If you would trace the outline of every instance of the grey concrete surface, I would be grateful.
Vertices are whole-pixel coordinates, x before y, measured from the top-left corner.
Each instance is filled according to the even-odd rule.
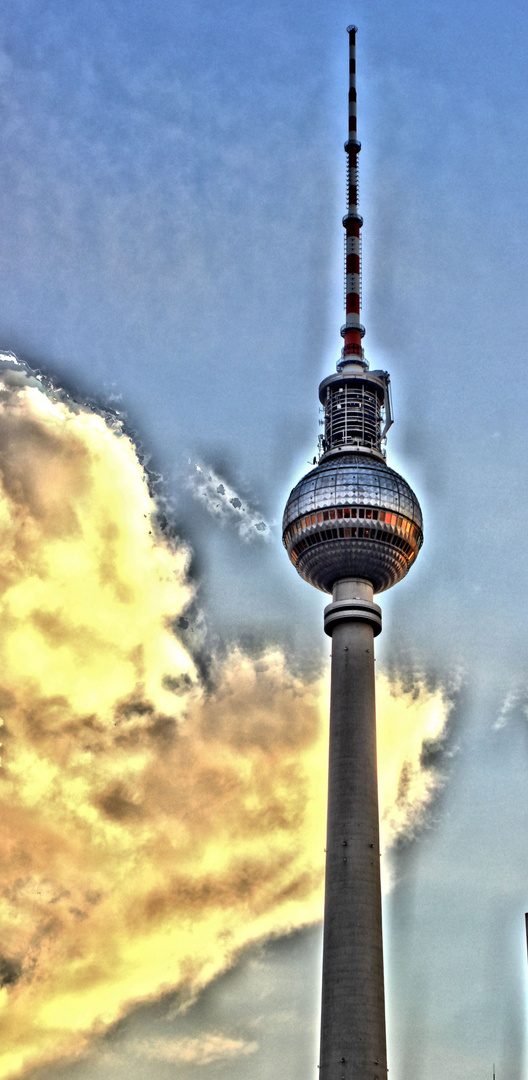
[[[329,775],[321,1030],[320,1080],[385,1080],[387,1072],[385,1022],[376,750],[374,658],[374,628],[367,621],[354,618],[352,602],[349,615],[331,624],[332,646]],[[372,603],[372,589],[367,582],[338,582],[334,590],[334,603],[341,603],[349,597]]]

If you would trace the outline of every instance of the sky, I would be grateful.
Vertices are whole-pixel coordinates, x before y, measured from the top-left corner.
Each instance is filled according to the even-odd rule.
[[[2,612],[0,709],[4,722],[0,960],[0,1078],[101,1080],[105,1077],[262,1080],[273,1070],[290,1080],[317,1076],[328,661],[322,618],[325,598],[296,576],[281,546],[280,523],[287,495],[313,458],[318,430],[318,382],[334,369],[341,344],[348,23],[357,23],[365,351],[372,367],[391,372],[395,417],[387,458],[417,492],[424,514],[425,544],[408,579],[380,598],[385,626],[377,647],[388,1052],[392,1080],[458,1079],[526,1080],[528,801],[527,585],[520,534],[528,499],[526,421],[528,193],[526,7],[519,2],[331,0],[140,4],[138,0],[19,0],[2,4],[0,63],[0,276],[0,423]]]

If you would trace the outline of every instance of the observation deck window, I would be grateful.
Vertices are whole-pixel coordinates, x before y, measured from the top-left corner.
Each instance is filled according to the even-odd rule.
[[[284,542],[292,545],[298,553],[322,541],[347,537],[363,537],[387,543],[405,552],[407,558],[415,558],[421,542],[421,531],[418,525],[404,516],[370,507],[342,506],[319,511],[296,520],[287,527],[284,534]],[[326,523],[337,520],[347,525],[338,529],[321,527]],[[386,526],[382,530],[371,525],[378,521]],[[351,527],[351,518],[355,521],[359,520],[359,528]]]

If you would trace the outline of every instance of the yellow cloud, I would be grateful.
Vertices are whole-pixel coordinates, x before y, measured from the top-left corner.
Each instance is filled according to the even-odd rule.
[[[381,796],[380,801],[381,832],[383,845],[387,847],[399,836],[412,834],[425,822],[432,797],[444,779],[434,767],[427,766],[428,757],[434,762],[434,756],[441,744],[446,725],[449,707],[445,694],[439,690],[429,690],[426,685],[418,680],[411,688],[404,688],[402,681],[391,682],[383,675],[377,677],[378,745],[378,773]]]
[[[0,900],[0,1079],[18,1076],[39,1062],[82,1051],[93,1033],[105,1029],[133,1003],[176,987],[192,995],[231,962],[246,944],[320,919],[324,862],[327,685],[306,684],[292,674],[281,651],[270,650],[256,662],[235,648],[212,668],[210,687],[202,685],[191,658],[170,629],[191,597],[186,546],[164,539],[157,526],[156,509],[130,439],[100,416],[46,392],[20,373],[6,372],[0,391],[0,708],[4,721],[0,832],[3,872]],[[435,776],[420,761],[423,737],[437,738],[446,723],[446,701],[419,688],[414,698],[382,679],[379,686],[381,798],[389,840],[419,817],[430,798]]]

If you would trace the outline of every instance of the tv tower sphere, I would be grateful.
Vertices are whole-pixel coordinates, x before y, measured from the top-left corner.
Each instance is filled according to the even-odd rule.
[[[375,593],[384,591],[404,577],[417,555],[422,542],[422,515],[416,496],[404,479],[380,458],[363,454],[360,446],[347,452],[346,445],[338,444],[335,451],[331,450],[322,456],[318,465],[299,482],[290,494],[284,514],[283,537],[290,559],[304,579],[319,589],[331,593],[335,582],[345,578],[363,578],[371,582]]]
[[[320,438],[320,457],[315,466],[291,491],[283,518],[283,541],[292,562],[304,580],[333,596],[324,613],[324,629],[332,638],[332,651],[327,832],[321,1026],[320,1080],[387,1080],[375,719],[374,638],[381,630],[381,610],[372,597],[402,580],[415,560],[423,541],[422,516],[418,500],[406,481],[385,463],[385,437],[392,423],[389,373],[370,369],[361,344],[365,331],[360,322],[360,232],[363,222],[358,210],[357,158],[362,145],[357,141],[355,27],[348,27],[350,57],[349,130],[346,144],[348,187],[347,211],[343,220],[346,233],[345,277],[346,317],[341,332],[344,342],[336,373],[322,380],[318,394],[324,413],[324,433]]]

